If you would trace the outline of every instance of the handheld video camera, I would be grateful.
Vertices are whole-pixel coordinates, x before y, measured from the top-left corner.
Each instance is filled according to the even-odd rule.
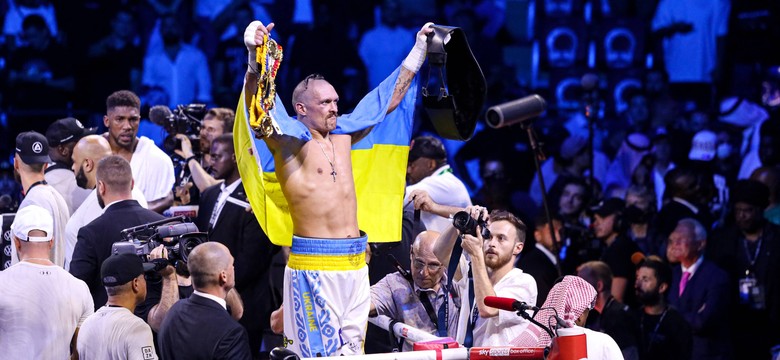
[[[175,265],[180,262],[186,265],[189,254],[195,246],[208,241],[207,234],[199,231],[194,223],[185,223],[185,216],[178,216],[144,224],[122,230],[120,234],[124,241],[117,242],[112,245],[112,254],[123,253],[133,253],[139,256],[145,261],[149,261],[148,256],[154,248],[163,245],[167,250],[169,264]]]
[[[481,226],[481,234],[484,239],[489,239],[491,235],[490,231],[489,231],[487,222],[483,219],[481,213],[478,219],[474,219],[467,211],[460,211],[453,215],[453,226],[462,234],[468,234],[473,236],[477,236],[477,226]]]
[[[205,104],[187,104],[178,106],[173,112],[166,105],[155,105],[149,111],[149,117],[151,121],[163,127],[169,135],[164,139],[163,146],[166,153],[171,154],[177,149],[181,149],[181,141],[174,136],[180,134],[184,134],[189,138],[192,145],[193,153],[197,154],[201,153],[199,137],[201,126],[201,122],[207,111]]]

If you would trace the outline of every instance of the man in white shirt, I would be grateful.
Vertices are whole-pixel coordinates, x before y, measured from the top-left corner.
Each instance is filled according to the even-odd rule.
[[[98,135],[89,135],[79,140],[73,149],[72,158],[72,170],[75,175],[75,180],[80,189],[90,189],[89,195],[82,204],[71,216],[65,228],[65,269],[69,271],[70,263],[77,240],[77,236],[80,229],[102,214],[105,209],[98,204],[96,185],[97,164],[102,159],[112,155],[110,145],[106,139]],[[148,207],[142,192],[133,186],[131,196],[144,208]]]
[[[154,270],[154,265],[150,263],[143,263],[140,257],[132,253],[120,253],[108,257],[103,263],[101,269],[101,278],[108,294],[108,300],[106,304],[86,319],[81,327],[77,343],[79,358],[84,360],[95,359],[121,360],[134,359],[157,359],[151,328],[142,320],[133,313],[137,305],[144,301],[147,291],[144,273]]]
[[[82,137],[95,133],[96,128],[84,128],[80,121],[72,117],[68,117],[56,121],[49,125],[45,133],[49,146],[49,155],[52,161],[47,167],[45,171],[45,179],[52,186],[62,195],[68,206],[71,216],[91,192],[77,186],[74,172],[71,170],[72,164],[72,160],[71,155],[75,145]]]
[[[53,244],[49,258],[57,265],[64,266],[64,235],[65,227],[69,219],[70,213],[65,200],[55,188],[47,184],[44,173],[47,165],[51,160],[48,155],[49,151],[48,142],[42,134],[31,131],[18,134],[16,144],[14,167],[19,176],[19,181],[22,185],[24,198],[19,207],[20,210],[30,205],[37,205],[47,210],[54,220],[52,236]],[[17,248],[11,245],[11,265],[19,261],[16,252]]]
[[[529,322],[518,315],[486,306],[484,300],[486,296],[496,296],[514,299],[530,304],[536,303],[538,293],[536,282],[533,277],[514,267],[517,257],[524,247],[526,225],[509,212],[501,210],[494,210],[490,214],[487,226],[490,234],[483,232],[482,226],[477,226],[476,234],[461,234],[463,255],[453,276],[461,304],[457,341],[467,347],[505,346],[528,326]],[[453,251],[457,236],[455,229],[451,227],[437,241],[435,252],[440,262],[448,265]],[[477,206],[467,209],[473,219],[488,218],[486,209]]]
[[[156,146],[151,139],[144,137],[137,137],[140,120],[140,100],[136,94],[127,90],[121,90],[111,94],[106,101],[107,113],[104,117],[104,125],[109,129],[103,135],[108,141],[114,154],[124,157],[131,165],[135,185],[143,194],[148,203],[150,210],[161,213],[173,204],[173,188],[175,180],[173,164],[169,156]]]
[[[412,140],[407,167],[407,182],[405,204],[410,202],[413,198],[412,192],[416,190],[424,190],[434,203],[460,208],[465,208],[472,205],[468,191],[462,181],[455,176],[447,162],[447,158],[444,146],[440,140],[431,136],[421,136]],[[441,232],[445,231],[451,223],[449,219],[427,212],[423,212],[420,217],[426,229]]]
[[[49,253],[53,245],[54,221],[48,210],[36,205],[30,205],[19,210],[11,227],[13,247],[17,249],[21,261],[0,273],[0,286],[3,290],[3,296],[0,296],[0,346],[3,350],[2,357],[8,359],[65,359],[74,351],[79,327],[82,323],[93,311],[93,302],[85,283],[75,278],[49,259]]]

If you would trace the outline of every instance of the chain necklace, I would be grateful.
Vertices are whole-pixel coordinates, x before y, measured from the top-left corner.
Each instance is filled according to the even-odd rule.
[[[336,155],[335,151],[335,147],[332,141],[328,136],[327,138],[331,145],[333,153],[334,158],[332,162],[329,157],[325,151],[323,146],[322,145],[319,141],[315,140],[319,146],[323,154],[326,158],[330,165],[332,170],[330,174],[333,178],[333,182],[336,182],[336,177],[337,173],[335,169]]]

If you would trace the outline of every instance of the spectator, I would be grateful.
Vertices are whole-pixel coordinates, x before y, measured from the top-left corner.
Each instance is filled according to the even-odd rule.
[[[99,205],[97,186],[97,165],[102,159],[111,156],[111,149],[107,140],[99,135],[89,135],[79,140],[73,149],[72,160],[72,170],[76,175],[76,183],[80,188],[90,190],[89,195],[78,209],[70,217],[65,228],[65,269],[69,270],[77,240],[79,230],[104,213],[105,206]],[[149,207],[139,188],[133,187],[131,195],[133,199],[137,201],[141,207],[145,208]]]
[[[107,113],[102,122],[109,130],[102,135],[109,141],[113,154],[121,156],[131,164],[134,185],[142,191],[150,209],[156,212],[161,213],[169,207],[173,201],[172,191],[174,182],[174,171],[171,159],[149,139],[145,137],[137,137],[141,105],[138,96],[127,90],[121,90],[111,94],[106,101]]]
[[[84,136],[96,133],[96,128],[85,128],[79,120],[71,117],[54,121],[48,128],[46,132],[46,136],[49,147],[49,156],[52,161],[47,167],[45,171],[45,181],[55,188],[63,197],[68,205],[69,215],[72,215],[83,202],[89,194],[88,190],[78,187],[72,167],[73,161],[71,156],[76,143]]]
[[[546,216],[537,216],[535,223],[534,221],[535,229],[533,233],[535,241],[534,247],[521,253],[517,260],[516,266],[531,276],[536,280],[538,293],[536,305],[541,307],[554,283],[560,277],[560,273],[557,253],[560,247],[562,222],[555,216],[552,220],[555,233],[555,238],[553,239],[548,220]],[[556,245],[553,241],[559,242]]]
[[[405,49],[411,44],[408,40],[413,38],[414,30],[403,27],[400,22],[402,14],[400,0],[382,0],[380,10],[380,19],[373,28],[362,34],[358,47],[358,52],[367,72],[368,88],[374,88],[390,73],[403,61],[406,55]],[[390,43],[401,46],[386,46]]]
[[[761,164],[758,154],[758,150],[760,141],[760,130],[761,126],[769,117],[768,111],[760,105],[742,97],[728,97],[720,102],[720,115],[719,120],[724,123],[736,126],[742,131],[741,143],[739,151],[741,162],[737,178],[740,179],[748,178],[754,169],[758,168]],[[764,91],[768,94],[776,87],[780,92],[780,79],[765,82]],[[773,102],[768,96],[767,96],[766,101]],[[764,106],[770,106],[767,102]]]
[[[75,347],[79,328],[87,317],[93,313],[93,306],[89,291],[84,282],[73,277],[49,259],[49,254],[53,246],[54,221],[48,210],[36,205],[29,205],[19,210],[11,227],[12,243],[21,258],[19,262],[0,273],[0,286],[3,290],[3,295],[0,300],[0,343],[3,347],[3,357],[11,359],[43,359],[66,358],[71,354],[78,359]]]
[[[411,194],[416,190],[425,190],[432,200],[438,204],[463,208],[471,206],[470,196],[463,182],[455,176],[447,162],[447,157],[444,147],[439,139],[431,136],[422,136],[412,140],[407,168],[407,179],[406,196],[403,203],[407,203],[412,200]],[[425,211],[421,216],[421,220],[424,224],[426,229],[441,232],[447,229],[451,222],[447,219]]]
[[[234,153],[232,132],[218,136],[211,143],[212,172],[217,180],[225,180],[220,184],[205,189],[200,198],[199,210],[196,225],[208,234],[209,241],[218,242],[226,246],[235,260],[235,288],[244,302],[252,305],[246,307],[240,322],[247,332],[253,355],[257,357],[262,341],[263,334],[270,329],[269,319],[273,308],[272,302],[268,300],[272,297],[269,273],[273,258],[280,248],[272,244],[261,228],[254,214],[245,210],[250,206],[239,173]]]
[[[80,358],[85,360],[106,358],[115,359],[157,359],[152,333],[149,325],[133,314],[135,307],[144,301],[147,291],[144,273],[154,270],[154,264],[148,263],[143,263],[139,256],[133,253],[120,253],[108,257],[101,266],[101,279],[108,295],[108,302],[85,320],[79,332],[77,347]]]
[[[619,198],[609,198],[604,200],[592,209],[594,213],[593,231],[595,237],[603,242],[603,250],[600,260],[605,262],[612,272],[611,293],[617,301],[632,306],[636,304],[633,292],[635,276],[634,277],[635,266],[631,258],[637,253],[641,254],[638,245],[625,236],[626,230],[624,222],[625,201]]]
[[[679,167],[669,171],[665,177],[664,181],[666,185],[665,198],[668,199],[659,212],[655,222],[655,226],[658,230],[658,236],[664,240],[661,251],[662,255],[666,250],[665,241],[677,225],[678,221],[684,218],[695,218],[707,228],[712,222],[712,218],[706,205],[703,194],[704,190],[702,186],[702,175],[687,167]]]
[[[58,30],[55,7],[50,1],[44,0],[9,0],[7,3],[8,7],[5,12],[3,24],[3,34],[7,36],[12,36],[14,44],[23,44],[25,40],[23,37],[23,21],[29,16],[34,15],[39,16],[43,19],[50,34],[54,37],[58,37]]]
[[[611,288],[613,276],[609,265],[601,261],[589,261],[581,265],[577,270],[577,275],[584,279],[596,289],[597,293],[595,304],[588,317],[584,327],[605,333],[612,337],[621,349],[623,356],[626,360],[639,358],[639,347],[640,337],[636,327],[637,321],[635,314],[628,306],[615,299],[611,292]]]
[[[209,104],[212,100],[211,89],[211,75],[205,55],[197,48],[182,41],[182,28],[174,14],[167,14],[161,17],[160,33],[163,41],[163,48],[150,48],[144,60],[143,67],[142,85],[151,89],[161,89],[167,96],[169,107],[174,108],[178,105],[196,102]]]
[[[651,143],[649,138],[645,134],[634,132],[625,137],[623,141],[607,171],[608,177],[605,182],[604,191],[605,194],[610,194],[614,191],[624,192],[631,184],[631,180],[635,170],[642,160],[644,156],[648,154],[651,149]]]
[[[729,314],[731,304],[729,294],[727,273],[710,260],[704,257],[707,233],[704,227],[697,220],[686,218],[679,221],[675,229],[669,237],[669,249],[673,258],[678,260],[679,264],[673,266],[672,279],[668,297],[669,304],[677,309],[691,326],[693,333],[692,359],[730,359],[732,355],[731,330],[743,331],[733,327],[723,319],[723,314]]]
[[[48,163],[51,162],[47,140],[42,134],[32,131],[19,134],[16,138],[16,150],[14,160],[14,169],[22,186],[24,197],[19,206],[19,210],[31,205],[37,205],[47,210],[54,220],[51,237],[53,244],[48,258],[58,266],[64,266],[65,250],[65,243],[64,239],[65,227],[69,219],[69,211],[66,202],[56,189],[46,182],[44,172]],[[11,263],[15,265],[19,260],[16,247],[11,246]]]
[[[734,330],[731,340],[740,357],[745,356],[764,359],[769,358],[770,350],[780,344],[780,333],[772,328],[780,312],[780,283],[780,262],[778,258],[780,242],[780,227],[769,222],[764,218],[763,213],[769,202],[770,193],[767,187],[757,180],[745,179],[734,183],[731,195],[731,215],[734,223],[713,234],[707,255],[729,274],[728,291],[729,299],[736,305],[728,310],[732,314],[730,328]],[[742,341],[748,341],[752,344],[749,348],[745,348]],[[759,331],[759,326],[765,326],[769,331]]]
[[[641,336],[640,359],[645,360],[661,359],[678,360],[690,360],[693,341],[691,326],[677,309],[668,305],[667,300],[669,290],[671,286],[672,276],[671,268],[657,256],[649,256],[640,262],[636,271],[635,293],[640,304],[639,313],[640,318],[638,323]]]
[[[642,253],[646,255],[660,255],[659,251],[661,246],[655,228],[651,226],[656,213],[654,194],[645,186],[632,185],[627,191],[625,200],[626,206],[623,216],[623,219],[626,224],[626,236],[636,243]]]
[[[780,196],[780,167],[762,166],[753,172],[750,178],[754,180],[757,180],[766,185],[769,190],[769,199],[768,204],[764,213],[764,217],[770,222],[776,225],[780,225],[780,200],[778,199]]]
[[[244,360],[242,359],[252,359],[246,330],[227,313],[226,296],[235,284],[234,260],[226,246],[216,242],[206,242],[195,247],[190,254],[187,266],[192,277],[194,292],[189,298],[178,301],[171,309],[163,321],[159,336],[159,342],[162,359],[194,359],[204,357]]]
[[[493,211],[489,217],[490,221],[488,225],[490,237],[483,240],[482,225],[477,228],[476,235],[462,234],[463,257],[450,259],[455,241],[456,233],[453,227],[438,241],[434,252],[441,263],[447,264],[451,261],[459,261],[457,269],[453,277],[461,303],[457,340],[466,347],[505,345],[527,327],[529,322],[513,313],[501,312],[484,304],[484,297],[489,296],[498,296],[507,297],[528,303],[536,304],[537,292],[536,282],[533,277],[514,267],[516,260],[524,245],[526,226],[513,215],[505,211]],[[481,216],[485,219],[486,209],[479,207],[473,207],[468,209],[473,219]]]
[[[411,266],[411,272],[396,272],[388,275],[371,287],[371,316],[386,316],[394,320],[441,337],[455,337],[457,333],[458,319],[460,309],[456,299],[451,297],[448,288],[447,265],[439,261],[434,252],[434,246],[440,234],[434,231],[426,231],[419,234],[412,245],[410,254]],[[413,343],[406,339],[403,345],[403,351],[411,351]]]

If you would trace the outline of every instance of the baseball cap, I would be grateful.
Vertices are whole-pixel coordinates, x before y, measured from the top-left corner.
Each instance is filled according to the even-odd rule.
[[[53,239],[53,219],[51,214],[43,208],[37,205],[28,205],[18,211],[14,217],[14,221],[11,225],[11,229],[13,236],[23,241],[36,242],[47,242]],[[45,232],[47,236],[29,236],[29,231],[38,230]]]
[[[78,141],[81,137],[95,133],[97,129],[96,127],[90,128],[85,128],[81,122],[75,118],[71,117],[60,119],[50,124],[46,131],[46,137],[50,146],[54,146],[66,143],[72,141]]]
[[[409,162],[412,162],[422,157],[438,160],[446,159],[446,151],[441,141],[435,137],[429,136],[421,136],[412,140],[411,147],[409,153]]]
[[[51,162],[49,155],[49,147],[47,139],[40,133],[33,131],[19,133],[16,138],[16,146],[15,150],[25,164],[38,164]]]
[[[138,255],[127,253],[122,253],[109,256],[101,266],[101,278],[104,286],[116,286],[123,285],[141,275],[154,269],[154,264],[143,262]]]
[[[607,216],[623,211],[625,204],[624,200],[616,197],[612,197],[601,201],[595,206],[590,209],[595,214],[603,217]]]
[[[688,156],[690,160],[709,161],[715,158],[716,154],[716,148],[717,136],[714,132],[707,130],[701,130],[695,134],[692,140],[692,146]]]

